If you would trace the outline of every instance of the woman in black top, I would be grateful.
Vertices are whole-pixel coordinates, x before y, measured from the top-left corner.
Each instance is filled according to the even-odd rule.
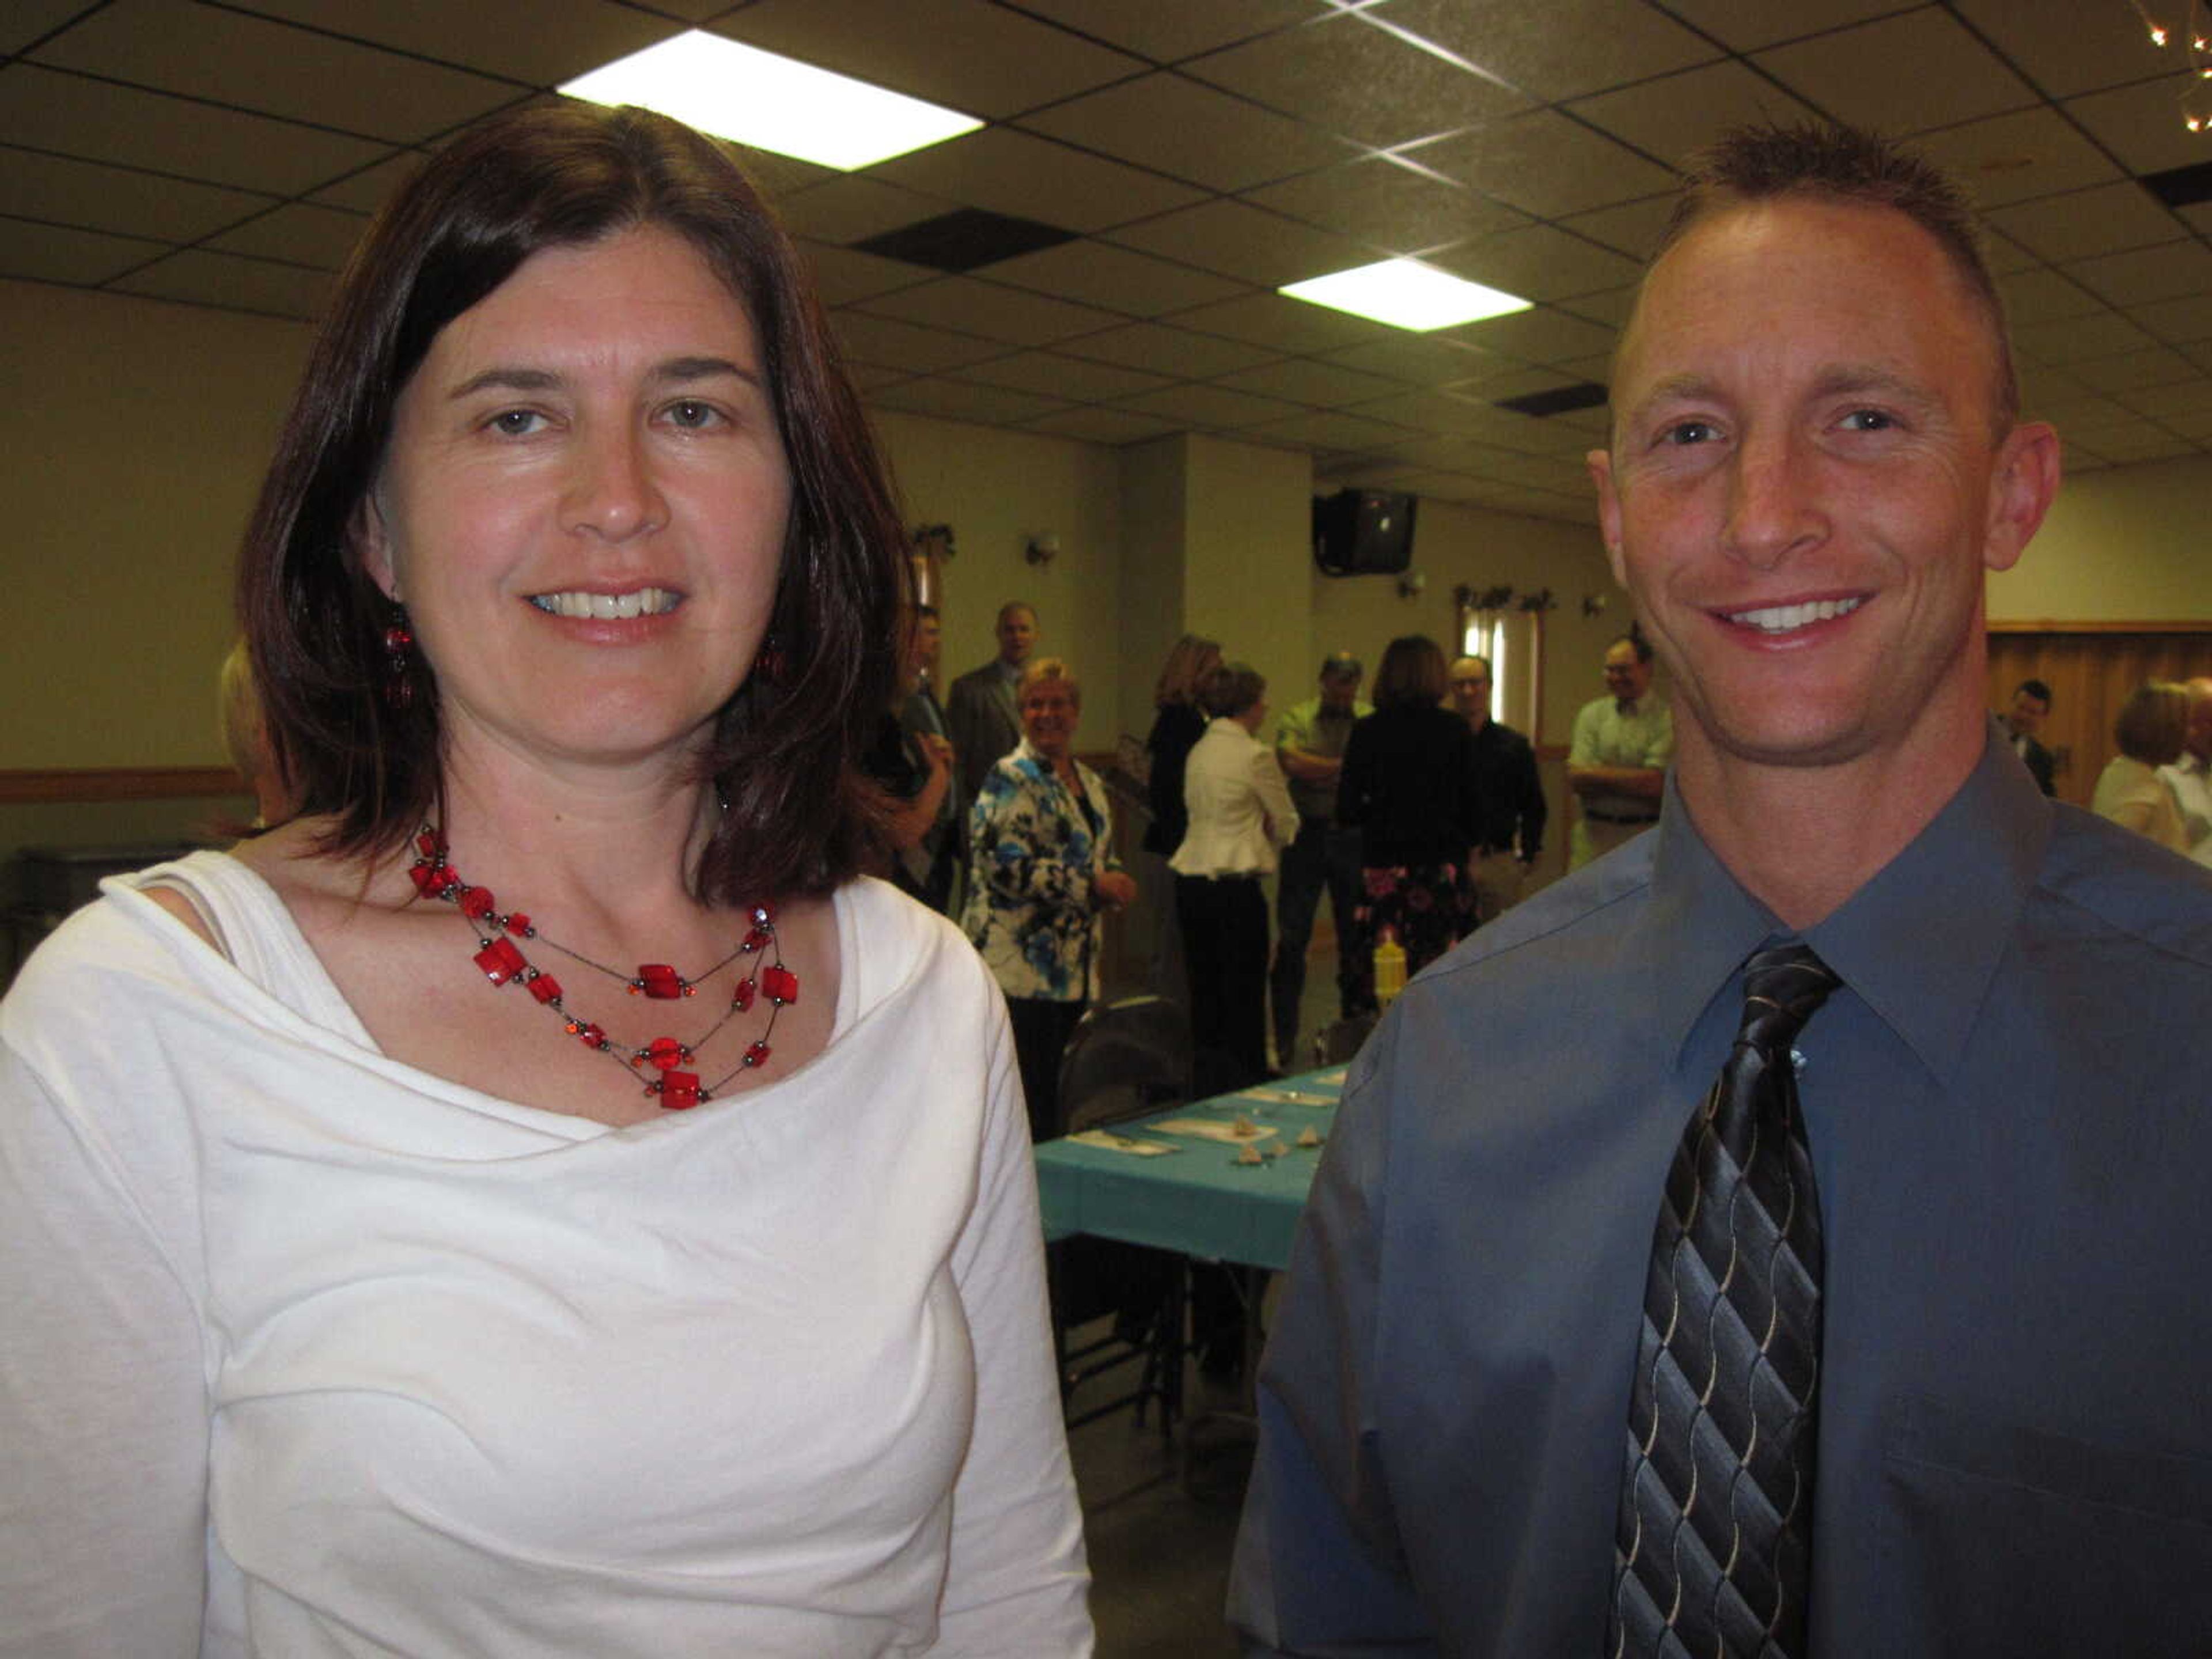
[[[1198,706],[1198,689],[1222,659],[1220,645],[1209,638],[1187,634],[1172,648],[1155,686],[1156,718],[1146,744],[1151,764],[1146,787],[1152,819],[1141,842],[1144,849],[1166,859],[1176,852],[1188,826],[1183,787],[1188,755],[1206,730],[1206,717]]]
[[[1382,658],[1373,692],[1376,712],[1355,724],[1344,750],[1336,809],[1337,823],[1360,829],[1364,891],[1354,913],[1355,937],[1348,945],[1370,1006],[1373,1000],[1372,953],[1385,927],[1405,950],[1409,975],[1474,930],[1475,914],[1468,856],[1480,829],[1474,790],[1472,737],[1464,720],[1440,706],[1448,689],[1446,663],[1438,645],[1424,635],[1394,639]]]

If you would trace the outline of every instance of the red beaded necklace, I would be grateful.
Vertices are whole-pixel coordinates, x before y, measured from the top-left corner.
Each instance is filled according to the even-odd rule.
[[[658,1071],[644,1089],[667,1109],[686,1109],[710,1099],[743,1070],[761,1067],[770,1056],[769,1041],[781,1010],[798,999],[799,977],[784,965],[770,905],[759,903],[750,910],[750,929],[731,953],[695,979],[687,979],[667,963],[642,963],[633,975],[594,961],[543,934],[524,912],[501,913],[490,890],[468,883],[453,865],[441,832],[427,823],[415,838],[418,854],[409,872],[420,894],[455,904],[478,939],[475,962],[495,988],[516,981],[562,1020],[565,1032],[634,1072]],[[600,1025],[566,1009],[559,981],[529,963],[515,942],[517,938],[535,940],[626,985],[629,994],[656,1000],[696,997],[698,987],[742,957],[770,951],[774,959],[738,981],[727,1008],[708,1030],[689,1045],[665,1035],[635,1048],[610,1037]],[[712,1085],[702,1086],[696,1072],[680,1069],[738,1013],[749,1011],[763,995],[770,1006],[767,1025],[744,1050],[739,1065]]]

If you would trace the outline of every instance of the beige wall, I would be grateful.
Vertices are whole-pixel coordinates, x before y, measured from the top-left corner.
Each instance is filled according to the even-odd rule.
[[[1119,469],[1114,452],[1096,446],[888,411],[877,415],[876,425],[891,464],[907,526],[944,522],[955,527],[956,555],[943,566],[941,671],[945,681],[996,656],[993,626],[1000,605],[1014,598],[1029,601],[1039,613],[1041,652],[1066,658],[1084,685],[1082,747],[1110,747],[1121,714],[1119,680],[1121,512]],[[1061,550],[1048,565],[1029,564],[1024,551],[1034,535],[1056,532]]]
[[[145,300],[110,297],[32,283],[0,282],[0,482],[7,525],[6,587],[15,622],[0,659],[0,769],[216,764],[224,759],[215,718],[215,674],[231,638],[230,582],[237,541],[309,341],[305,326]]]
[[[1988,586],[1988,608],[1992,621],[2212,621],[2212,457],[2197,456],[2137,466],[2089,472],[2065,481],[2042,530],[2012,571],[1992,575]]]

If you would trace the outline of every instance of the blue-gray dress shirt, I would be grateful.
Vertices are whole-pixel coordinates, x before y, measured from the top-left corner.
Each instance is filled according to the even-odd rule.
[[[1797,1043],[1827,1250],[1809,1651],[1814,1657],[2212,1654],[2212,875],[2081,811],[2051,802],[1994,738],[1966,785],[1909,848],[1806,939],[1844,981]],[[1626,1402],[1660,1184],[1688,1111],[1717,1072],[1740,1016],[1743,958],[1783,928],[1706,848],[1670,783],[1660,830],[1510,912],[1414,981],[1358,1061],[1315,1188],[1259,1383],[1262,1437],[1232,1581],[1231,1615],[1256,1653],[1528,1656],[1599,1654],[1611,1587]]]

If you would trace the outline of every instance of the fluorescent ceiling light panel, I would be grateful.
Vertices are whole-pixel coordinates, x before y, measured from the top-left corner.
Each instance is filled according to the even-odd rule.
[[[854,170],[976,130],[985,125],[977,118],[703,31],[692,30],[594,70],[558,88],[566,95],[608,106],[635,104],[667,114],[710,135],[841,170]]]
[[[1287,296],[1339,310],[1409,331],[1425,331],[1527,310],[1532,301],[1451,276],[1412,258],[1396,258],[1285,285],[1277,291]]]

